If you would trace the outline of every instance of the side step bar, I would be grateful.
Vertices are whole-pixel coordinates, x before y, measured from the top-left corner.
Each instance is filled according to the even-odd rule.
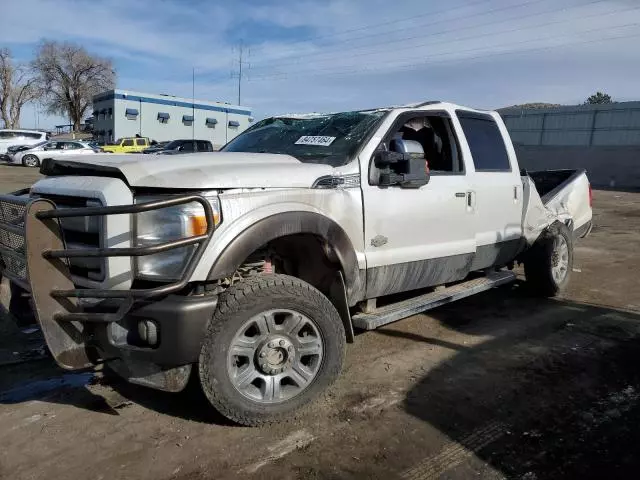
[[[353,316],[352,320],[354,327],[366,330],[372,330],[382,326],[422,312],[490,289],[497,286],[512,282],[516,279],[516,274],[511,271],[490,272],[487,276],[466,281],[444,289],[428,293],[420,296],[381,307],[370,313],[360,313]]]

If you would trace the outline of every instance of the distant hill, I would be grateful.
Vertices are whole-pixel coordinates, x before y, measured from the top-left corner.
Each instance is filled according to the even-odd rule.
[[[557,104],[538,102],[533,103],[528,103],[515,105],[498,109],[498,111],[501,111],[515,109],[539,109],[559,107],[563,105]]]

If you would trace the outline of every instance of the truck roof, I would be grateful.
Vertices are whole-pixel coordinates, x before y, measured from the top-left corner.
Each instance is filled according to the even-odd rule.
[[[445,107],[456,109],[460,109],[473,112],[482,113],[492,113],[492,110],[477,109],[447,102],[429,100],[431,101],[414,102],[406,104],[372,108],[367,109],[355,110],[353,111],[366,112],[383,112],[400,109],[404,109],[419,108],[439,104]],[[275,115],[273,118],[296,118],[303,119],[314,118],[329,115],[333,115],[342,112],[311,112],[307,113],[296,113]]]

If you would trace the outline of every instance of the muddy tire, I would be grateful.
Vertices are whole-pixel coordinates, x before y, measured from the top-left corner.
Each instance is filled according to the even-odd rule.
[[[22,162],[23,166],[36,168],[40,166],[40,161],[37,156],[30,154],[28,154],[23,157]]]
[[[526,254],[524,261],[524,267],[527,285],[534,294],[547,297],[556,296],[565,289],[569,282],[573,266],[573,241],[571,233],[566,225],[556,222],[546,230]]]
[[[341,318],[332,303],[314,287],[299,279],[284,275],[264,275],[239,282],[223,293],[207,330],[199,358],[199,377],[202,388],[209,401],[221,414],[240,424],[254,426],[292,420],[300,409],[324,392],[338,377],[344,360],[345,334]]]

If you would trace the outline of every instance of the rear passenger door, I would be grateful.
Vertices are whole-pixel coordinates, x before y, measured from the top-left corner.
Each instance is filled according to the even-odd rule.
[[[496,114],[488,114],[458,110],[457,113],[476,173],[470,178],[471,200],[475,213],[473,218],[476,244],[476,255],[471,269],[475,270],[503,264],[511,260],[517,254],[522,236],[522,184],[513,147],[503,123]]]

